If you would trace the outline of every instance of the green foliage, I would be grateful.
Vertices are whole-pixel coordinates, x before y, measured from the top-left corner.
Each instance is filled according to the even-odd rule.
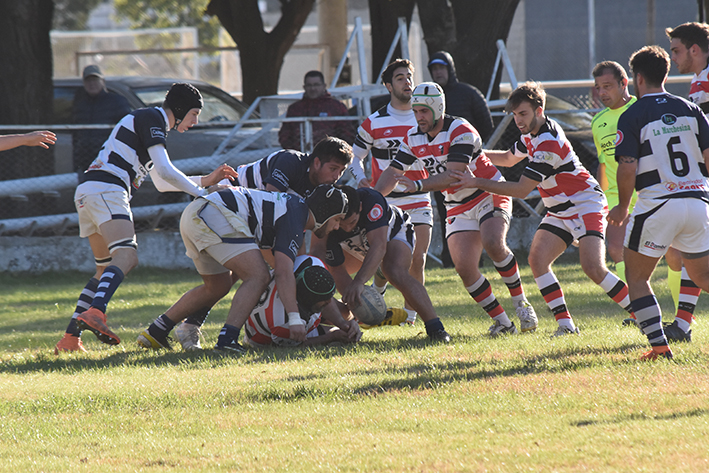
[[[53,29],[76,31],[86,29],[86,23],[92,10],[102,1],[100,0],[54,0]]]
[[[204,46],[218,46],[219,22],[216,17],[209,17],[204,13],[209,0],[191,0],[182,2],[171,0],[115,0],[115,5],[117,16],[128,19],[131,23],[133,28],[161,28],[187,26],[197,26],[199,34],[199,45]]]
[[[428,269],[426,285],[444,324],[455,340],[451,345],[430,345],[420,321],[413,327],[386,327],[367,331],[357,346],[253,350],[240,357],[215,352],[141,351],[134,345],[136,336],[184,292],[201,282],[193,271],[136,270],[128,276],[109,306],[108,323],[124,341],[117,348],[99,344],[89,332],[82,337],[89,353],[53,355],[52,348],[61,335],[88,275],[75,273],[19,276],[0,273],[0,471],[378,471],[558,471],[706,471],[706,439],[709,434],[709,340],[703,320],[709,311],[709,297],[701,295],[693,343],[674,346],[675,360],[644,363],[637,360],[648,341],[637,329],[620,327],[624,313],[572,263],[554,267],[582,335],[549,339],[556,324],[535,287],[529,268],[522,268],[524,286],[541,319],[538,332],[491,340],[485,334],[491,320],[470,298],[453,270]],[[230,304],[231,294],[214,308],[205,327],[205,347],[213,346]],[[504,308],[511,310],[509,294],[490,264],[482,268]],[[663,308],[672,305],[661,267],[653,283]],[[386,296],[389,305],[400,305],[404,300],[390,287]]]

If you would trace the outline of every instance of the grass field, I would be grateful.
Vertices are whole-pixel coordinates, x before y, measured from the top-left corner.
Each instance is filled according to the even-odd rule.
[[[124,342],[115,348],[99,344],[89,332],[82,337],[89,353],[53,355],[53,347],[64,331],[78,294],[89,275],[75,273],[34,276],[0,275],[0,471],[407,471],[516,471],[550,472],[601,471],[694,472],[709,471],[709,327],[704,321],[709,313],[709,296],[701,295],[692,343],[674,347],[675,361],[639,362],[648,340],[636,329],[619,326],[625,314],[582,274],[578,265],[564,264],[556,271],[582,335],[549,339],[556,325],[537,290],[528,267],[521,268],[526,290],[541,319],[538,332],[492,340],[484,335],[491,322],[465,291],[453,270],[435,268],[427,272],[429,293],[454,341],[451,345],[429,345],[420,322],[414,327],[388,327],[366,331],[360,345],[314,349],[271,349],[234,357],[209,350],[199,353],[140,351],[134,341],[139,332],[199,279],[195,272],[139,270],[129,275],[109,306],[109,323]],[[205,326],[206,346],[213,346],[231,299],[219,302]],[[671,299],[660,267],[654,285],[667,319],[672,319]],[[502,304],[511,312],[509,294],[489,264],[483,268]],[[401,295],[390,287],[386,300],[391,305],[401,305]]]

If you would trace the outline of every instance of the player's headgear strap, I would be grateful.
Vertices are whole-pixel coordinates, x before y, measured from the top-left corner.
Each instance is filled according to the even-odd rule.
[[[441,87],[436,82],[423,82],[416,86],[412,94],[412,98],[411,102],[412,106],[424,106],[428,108],[432,111],[434,118],[434,123],[438,121],[445,113],[445,95]]]
[[[312,231],[316,231],[324,225],[331,218],[341,214],[346,216],[348,209],[348,200],[346,196],[340,189],[328,184],[322,184],[315,189],[305,200],[315,219],[315,226]]]
[[[308,266],[296,274],[296,295],[299,305],[310,310],[318,303],[328,300],[333,297],[336,289],[334,279],[327,269],[321,266]]]
[[[189,83],[174,83],[166,95],[165,100],[166,105],[172,112],[176,120],[176,124],[179,124],[190,110],[196,108],[203,109],[203,100],[200,91]]]

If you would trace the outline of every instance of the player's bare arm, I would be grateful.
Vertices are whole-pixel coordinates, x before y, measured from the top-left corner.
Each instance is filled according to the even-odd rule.
[[[500,181],[478,178],[476,178],[468,168],[464,171],[452,171],[451,174],[456,180],[452,185],[464,188],[477,188],[491,193],[519,198],[526,198],[539,183],[525,176],[521,176],[519,182]]]
[[[356,342],[360,340],[362,334],[357,321],[353,319],[348,321],[344,319],[334,299],[333,299],[324,307],[321,312],[323,319],[328,322],[339,328],[342,334],[346,335],[346,340],[341,340],[339,341]]]
[[[274,251],[274,257],[275,261],[274,276],[280,297],[284,307],[289,316],[289,324],[290,338],[294,340],[303,342],[306,338],[306,329],[304,324],[300,318],[296,295],[296,284],[293,272],[293,261],[286,255],[278,251]],[[291,320],[291,314],[298,314],[298,317]],[[296,324],[292,322],[301,322]]]
[[[201,186],[205,188],[210,187],[217,184],[221,181],[225,179],[231,179],[236,180],[238,176],[237,171],[227,164],[223,164],[217,168],[209,174],[201,177]]]
[[[616,178],[617,182],[619,201],[618,205],[611,209],[607,217],[608,222],[612,225],[616,226],[620,226],[628,216],[628,211],[635,185],[637,167],[638,165],[637,158],[626,156],[617,157],[618,165]]]
[[[429,176],[428,178],[417,181],[411,181],[410,179],[403,177],[399,182],[404,185],[406,192],[414,192],[421,191],[426,192],[443,190],[449,188],[457,180],[452,176],[451,171],[456,170],[461,172],[468,168],[466,163],[450,162],[446,164],[447,170],[441,173]]]
[[[378,180],[374,188],[374,189],[378,191],[384,196],[386,196],[393,191],[397,184],[404,176],[404,172],[390,166],[383,171]]]
[[[599,163],[597,174],[597,179],[603,191],[607,191],[609,187],[609,183],[606,174],[606,163]]]
[[[15,148],[21,146],[39,146],[47,149],[51,145],[56,144],[56,135],[50,131],[44,130],[42,131],[36,131],[24,134],[8,135],[0,136],[0,151],[3,151]]]
[[[359,270],[349,285],[341,291],[342,297],[342,301],[351,308],[357,307],[361,302],[360,297],[366,283],[374,276],[386,253],[388,229],[388,226],[384,226],[367,232],[366,236],[370,246]]]
[[[515,156],[512,152],[508,150],[504,151],[500,150],[483,150],[483,152],[494,165],[500,167],[512,167],[524,158]]]

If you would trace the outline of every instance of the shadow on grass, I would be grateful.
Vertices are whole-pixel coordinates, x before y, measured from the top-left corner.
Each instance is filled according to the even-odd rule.
[[[462,351],[453,358],[436,358],[430,362],[399,366],[392,364],[368,369],[365,376],[380,379],[375,383],[368,382],[355,387],[343,388],[326,383],[327,387],[307,386],[302,384],[328,378],[328,373],[287,376],[293,389],[262,390],[252,394],[253,400],[294,399],[306,397],[353,397],[406,390],[423,390],[457,382],[555,372],[574,371],[599,365],[598,357],[606,357],[611,353],[622,354],[639,349],[641,344],[628,343],[610,348],[598,347],[556,347],[553,352],[531,355],[521,354],[514,359],[502,361],[488,358],[484,352],[482,359],[465,359],[466,355],[475,356]],[[413,350],[422,350],[432,345],[426,338],[411,338],[386,341],[362,342],[358,345],[301,349],[271,348],[263,350],[251,350],[242,356],[211,350],[196,352],[151,351],[136,350],[112,353],[98,360],[82,355],[64,355],[57,357],[50,353],[20,353],[0,361],[0,373],[12,373],[16,374],[46,372],[73,374],[119,367],[156,367],[173,366],[185,369],[206,369],[227,366],[237,363],[281,363],[285,361],[312,362],[318,359],[343,356],[392,358]],[[352,369],[353,380],[357,378],[357,366]]]
[[[655,421],[662,420],[674,420],[682,418],[690,418],[707,416],[709,413],[709,409],[701,409],[697,408],[682,412],[662,414],[649,415],[643,412],[637,413],[631,413],[614,417],[607,419],[582,420],[570,423],[574,427],[583,427],[601,425],[607,425],[625,423],[630,421],[647,420]]]

